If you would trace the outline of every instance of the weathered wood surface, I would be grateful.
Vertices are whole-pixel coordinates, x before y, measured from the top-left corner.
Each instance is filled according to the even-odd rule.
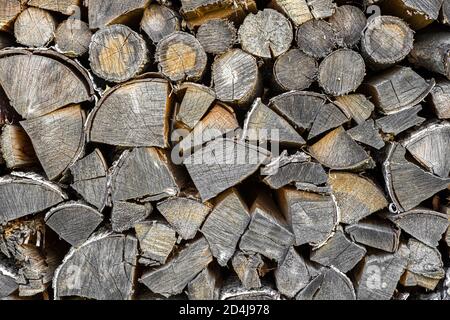
[[[197,40],[200,42],[204,49],[208,53],[215,54],[215,55],[224,53],[234,45],[237,40],[237,31],[234,25],[230,21],[223,19],[212,19],[201,25],[198,29],[196,35]]]
[[[367,20],[365,14],[358,7],[350,5],[344,5],[337,7],[335,13],[328,20],[331,26],[334,31],[336,38],[336,42],[341,46],[352,47],[358,44],[361,38],[362,31],[366,28]]]
[[[431,103],[434,109],[436,114],[439,119],[450,119],[450,80],[439,80],[431,91],[430,96]]]
[[[0,137],[0,160],[2,157],[7,168],[12,169],[20,169],[34,166],[38,163],[36,155],[29,138],[23,129],[17,125],[10,125],[6,124],[2,129]]]
[[[385,146],[385,143],[380,133],[378,128],[376,128],[375,123],[372,119],[370,119],[358,125],[347,131],[351,138],[366,145],[367,145],[379,150]]]
[[[172,33],[180,30],[181,26],[180,22],[180,18],[177,12],[166,6],[157,4],[151,4],[145,9],[140,25],[141,28],[151,40],[153,43],[157,43],[163,39],[166,36]]]
[[[112,229],[117,232],[122,232],[130,229],[134,227],[136,223],[140,222],[144,220],[150,215],[153,210],[151,203],[139,204],[123,201],[118,201],[114,203],[114,205],[111,214],[111,219]]]
[[[313,58],[308,56],[298,49],[290,49],[289,51],[279,56],[275,62],[273,71],[275,83],[284,91],[301,90],[308,89],[317,77],[318,67],[317,61]]]
[[[98,29],[112,24],[123,23],[134,20],[144,9],[151,2],[148,0],[131,0],[124,2],[110,2],[106,7],[103,1],[94,0],[88,2],[88,15],[89,25],[91,29]]]
[[[260,278],[262,271],[264,267],[264,262],[260,254],[256,253],[257,254],[245,254],[239,250],[233,257],[231,262],[233,267],[233,269],[238,276],[243,286],[247,289],[259,288],[262,286]]]
[[[422,124],[426,119],[417,115],[422,109],[421,105],[417,105],[417,106],[404,110],[398,112],[394,114],[384,116],[380,118],[375,121],[376,126],[381,129],[381,131],[387,134],[397,135],[410,128]]]
[[[14,34],[17,42],[25,46],[34,47],[43,47],[48,45],[53,40],[56,27],[56,21],[50,13],[42,9],[30,7],[19,14],[14,24]]]
[[[36,7],[47,10],[61,13],[67,15],[73,14],[76,10],[80,10],[79,5],[80,7],[81,1],[79,0],[30,0],[26,3],[30,6]]]
[[[375,108],[374,104],[365,96],[361,94],[351,94],[337,97],[334,102],[348,117],[353,119],[359,124],[364,123],[371,115]]]
[[[291,20],[295,27],[297,27],[314,18],[313,17],[308,6],[307,0],[273,0],[272,6],[277,10],[281,12]]]
[[[208,266],[191,281],[188,285],[188,296],[190,300],[217,300],[219,299],[222,280],[218,269],[210,266]]]
[[[349,120],[344,113],[341,112],[340,109],[333,104],[328,103],[321,106],[319,111],[318,109],[317,114],[308,136],[308,141],[318,136],[323,133],[340,126],[347,122]]]
[[[75,57],[82,56],[88,52],[90,43],[91,41],[92,33],[89,29],[88,24],[83,21],[75,19],[68,19],[61,23],[57,28],[55,32],[55,43],[57,50],[70,57]]]
[[[308,55],[317,59],[323,58],[330,54],[336,46],[336,35],[331,25],[327,22],[323,20],[312,20],[303,24],[297,28],[296,33],[296,41],[298,48]]]
[[[25,1],[17,0],[6,0],[2,2],[2,10],[0,10],[0,31],[10,31],[13,27],[14,21],[17,17],[25,8]]]

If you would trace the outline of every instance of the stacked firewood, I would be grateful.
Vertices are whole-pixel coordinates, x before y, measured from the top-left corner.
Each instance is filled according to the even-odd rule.
[[[450,299],[449,249],[450,245],[450,0],[179,0],[88,0],[0,0],[0,299],[303,299]]]

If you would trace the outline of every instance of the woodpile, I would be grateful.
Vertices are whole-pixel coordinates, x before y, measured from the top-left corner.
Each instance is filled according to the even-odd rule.
[[[450,0],[198,0],[162,1],[0,0],[0,299],[96,299],[129,300],[164,299],[227,300],[236,299],[358,300],[419,299],[450,300]]]

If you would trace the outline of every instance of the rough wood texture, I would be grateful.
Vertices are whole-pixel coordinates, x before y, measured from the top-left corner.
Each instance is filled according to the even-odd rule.
[[[418,116],[417,114],[422,110],[422,105],[417,105],[417,106],[397,112],[397,113],[385,116],[380,118],[375,121],[376,126],[381,129],[384,133],[388,134],[397,135],[410,128],[422,124],[426,119]]]
[[[331,25],[327,22],[323,20],[312,20],[303,24],[297,28],[296,33],[296,43],[300,50],[309,55],[317,59],[323,58],[330,54],[336,46],[336,35]]]
[[[130,229],[134,227],[136,223],[140,222],[146,219],[151,213],[153,209],[151,203],[139,204],[123,201],[118,201],[114,203],[114,205],[111,214],[111,219],[112,229],[116,232],[122,232]]]
[[[88,3],[88,15],[89,25],[91,29],[98,29],[112,24],[125,23],[134,20],[136,17],[141,15],[145,7],[147,7],[150,2],[149,0],[128,0],[125,2],[119,2],[111,1],[106,5],[104,1],[98,0],[90,0]]]
[[[442,23],[450,26],[450,4],[449,2],[444,0],[443,4],[442,5],[440,18]]]
[[[385,146],[385,143],[379,131],[375,126],[375,122],[371,119],[370,119],[347,131],[351,138],[357,141],[372,147],[379,150]]]
[[[336,105],[350,118],[354,119],[358,124],[364,123],[371,115],[375,108],[374,104],[365,96],[362,94],[351,94],[337,97],[334,103]]]
[[[321,106],[319,111],[318,109],[317,114],[308,136],[308,141],[318,136],[323,133],[340,126],[349,121],[346,115],[337,107],[333,103],[328,103]]]
[[[55,35],[55,42],[57,50],[70,57],[77,57],[82,56],[88,52],[90,43],[91,41],[92,33],[89,29],[88,24],[80,20],[74,19],[69,19],[64,21],[60,24],[56,30]]]
[[[219,300],[221,282],[220,274],[218,269],[210,266],[208,266],[191,281],[188,285],[188,296],[190,300]]]
[[[435,86],[432,90],[430,94],[430,100],[436,114],[439,119],[450,119],[450,81],[446,80],[438,80]]]
[[[260,278],[262,271],[264,267],[264,262],[260,254],[245,254],[239,250],[232,258],[232,265],[234,270],[238,276],[243,286],[248,289],[256,288],[260,288],[262,286]]]
[[[329,22],[331,26],[334,31],[336,37],[336,41],[339,46],[352,47],[358,44],[361,38],[361,34],[366,26],[367,20],[365,14],[358,7],[350,5],[344,5],[336,8],[334,15],[330,17]]]
[[[281,12],[291,20],[295,27],[297,27],[314,18],[311,13],[306,0],[272,0],[272,4],[277,10]]]
[[[79,7],[82,1],[80,0],[28,0],[28,5],[31,6],[36,7],[47,10],[58,12],[67,15],[73,14],[75,10],[79,10]]]
[[[310,9],[311,13],[315,19],[324,19],[332,16],[335,12],[336,4],[332,1],[334,0],[307,0],[307,3]]]
[[[196,35],[197,40],[200,42],[204,49],[208,53],[215,54],[215,55],[224,53],[234,45],[237,40],[237,31],[233,24],[229,21],[224,19],[212,19],[201,25],[198,29]]]
[[[56,27],[56,22],[50,13],[42,9],[30,7],[20,13],[15,22],[14,27],[14,34],[17,42],[25,46],[34,47],[43,47],[49,44],[53,40]]]
[[[2,7],[0,10],[0,31],[10,31],[16,18],[25,8],[25,1],[19,0],[3,0],[2,3]]]
[[[290,49],[290,50],[278,57],[274,65],[273,73],[275,82],[283,91],[302,90],[310,87],[317,77],[318,67],[317,61],[313,58],[308,56],[298,49]]]
[[[7,168],[12,169],[21,169],[33,166],[38,162],[36,155],[29,138],[23,129],[17,125],[10,125],[6,124],[2,129],[0,137],[0,158],[3,158]]]
[[[247,289],[240,285],[240,280],[236,277],[229,277],[232,279],[227,279],[221,291],[220,300],[236,300],[240,301],[251,300],[262,300],[260,301],[269,300],[280,300],[281,296],[279,292],[275,290],[271,287],[267,285],[262,286],[261,288],[255,289]]]
[[[17,272],[3,256],[0,256],[0,299],[5,298],[14,293],[18,289],[17,278],[18,277]]]
[[[441,6],[445,0],[428,0],[424,1],[420,0],[392,0],[388,3],[381,3],[382,9],[387,13],[391,13],[403,19],[416,30],[423,28],[432,23],[433,21],[438,19],[439,14]]]
[[[175,11],[168,7],[163,5],[156,4],[152,4],[145,9],[140,25],[141,28],[147,35],[151,40],[155,44],[162,40],[163,38],[172,33],[180,30],[180,17]]]
[[[272,9],[264,9],[263,11],[259,11],[256,15],[252,14],[247,15],[244,21],[240,27],[238,33],[240,43],[243,50],[248,52],[255,56],[263,58],[275,58],[286,52],[290,48],[293,37],[293,32],[291,24],[282,14]]]

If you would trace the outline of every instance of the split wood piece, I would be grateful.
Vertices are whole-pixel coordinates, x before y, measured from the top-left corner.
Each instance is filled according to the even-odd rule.
[[[332,103],[328,103],[321,106],[318,112],[310,131],[308,136],[308,140],[314,138],[323,133],[340,126],[349,121],[348,117],[344,113],[340,111],[341,110]]]
[[[107,91],[99,101],[96,107],[89,116],[88,126],[89,128],[89,140],[93,142],[98,142],[112,145],[134,147],[155,146],[163,148],[167,147],[169,143],[169,120],[171,116],[172,102],[171,92],[172,88],[167,80],[156,78],[144,78],[121,84]]]
[[[104,158],[100,150],[96,148],[93,152],[76,162],[70,167],[70,171],[73,177],[73,182],[71,186],[76,192],[82,196],[84,200],[93,205],[98,209],[102,211],[106,204],[108,192],[107,189],[107,173],[108,167]]]
[[[190,29],[192,29],[203,24],[212,19],[229,19],[239,24],[242,22],[249,12],[257,12],[256,2],[252,0],[242,0],[238,1],[228,0],[221,1],[213,0],[202,0],[198,1],[188,0],[181,0],[181,13]]]
[[[201,79],[206,68],[207,62],[207,56],[199,41],[192,35],[188,33],[179,31],[170,34],[163,38],[156,46],[155,59],[158,64],[159,71],[171,80],[175,82],[187,80],[188,81],[197,81]]]
[[[168,35],[181,29],[180,18],[177,12],[166,6],[158,4],[152,4],[145,9],[140,25],[141,28],[154,44],[156,44]]]
[[[139,281],[147,286],[152,291],[167,297],[181,293],[188,284],[190,282],[205,268],[206,268],[213,259],[207,242],[203,237],[193,242],[189,243],[171,260],[164,265],[148,272],[143,275]]]
[[[260,288],[262,286],[260,278],[262,274],[262,270],[265,264],[260,254],[256,253],[252,253],[246,254],[238,250],[232,259],[232,265],[234,270],[238,276],[243,286],[248,289],[256,288]]]
[[[282,13],[290,19],[295,27],[297,27],[303,24],[308,21],[314,19],[311,13],[306,0],[273,0],[272,5],[274,8]]]
[[[380,3],[383,12],[390,13],[403,19],[416,30],[421,29],[432,23],[434,21],[438,19],[441,7],[444,0],[429,0],[425,1],[417,0],[392,0],[387,3]]]
[[[233,49],[216,58],[212,66],[212,77],[216,94],[218,99],[226,103],[235,104],[239,106],[245,107],[252,103],[256,97],[262,93],[262,80],[256,59],[252,56],[239,49]]]
[[[313,157],[318,160],[321,164],[331,169],[342,170],[358,170],[373,167],[373,160],[362,147],[358,145],[342,127],[339,127],[330,132],[313,145],[309,147],[309,151]]]
[[[445,241],[448,247],[450,247],[450,226],[445,233],[444,238]],[[450,224],[450,204],[442,208],[442,212],[447,215],[447,217]]]
[[[5,48],[12,47],[14,44],[14,40],[12,36],[11,38],[11,35],[5,32],[1,32],[0,30],[0,50]]]
[[[246,204],[238,192],[235,188],[231,188],[217,198],[214,208],[206,220],[202,227],[201,232],[207,240],[211,249],[212,254],[217,260],[220,266],[226,266],[229,260],[233,255],[240,238],[245,231],[250,221],[250,215]]]
[[[176,120],[180,122],[188,128],[193,129],[206,113],[214,102],[216,98],[215,92],[211,89],[203,85],[190,82],[185,82],[177,88],[177,95],[181,98],[181,103],[177,114],[176,115]]]
[[[295,245],[298,246],[309,243],[314,246],[319,245],[326,241],[331,236],[337,221],[337,213],[335,204],[331,196],[301,191],[293,189],[284,188],[277,191],[277,200],[283,213],[292,229],[295,236]]]
[[[427,209],[415,209],[396,215],[388,215],[388,218],[396,224],[400,228],[420,241],[431,247],[437,247],[439,242],[442,238],[443,233],[448,229],[449,223],[447,215]]]
[[[441,123],[432,123],[410,134],[401,144],[412,154],[415,159],[427,169],[439,177],[445,178],[449,176],[450,172],[450,123],[446,122]]]
[[[428,31],[422,32],[417,34],[413,49],[409,56],[409,62],[418,67],[423,67],[430,71],[441,74],[450,79],[450,31],[431,29]]]
[[[280,263],[282,262],[289,248],[293,244],[295,240],[284,215],[279,211],[269,194],[259,193],[250,210],[251,214],[251,220],[247,230],[242,237],[238,247],[243,251],[259,253],[268,258]]]
[[[84,151],[85,139],[84,126],[85,118],[85,114],[79,105],[75,105],[62,109],[56,110],[49,114],[33,119],[22,121],[20,123],[30,138],[37,156],[47,176],[51,180],[56,179],[78,160]]]
[[[355,120],[359,124],[363,124],[371,115],[375,108],[374,104],[365,96],[362,94],[351,94],[337,97],[334,103],[336,105],[345,113],[347,117]]]
[[[200,273],[188,284],[188,288],[187,293],[189,300],[218,300],[220,295],[221,285],[221,277],[219,268],[212,267],[210,265]]]
[[[307,3],[314,18],[315,19],[324,19],[330,17],[334,14],[336,9],[336,4],[332,1],[334,0],[307,0]]]
[[[320,274],[316,277],[302,290],[299,293],[296,297],[297,300],[356,300],[355,290],[351,281],[346,275],[332,266],[331,268],[324,268]]]
[[[53,40],[56,27],[56,21],[49,12],[38,8],[30,7],[20,13],[15,22],[14,27],[14,34],[17,42],[28,47],[45,47]]]
[[[367,178],[355,174],[342,172],[333,172],[329,174],[329,184],[331,185],[333,194],[340,212],[340,222],[347,224],[351,224],[355,223],[371,214],[387,207],[388,203],[383,192],[374,182]]]
[[[414,40],[414,33],[407,24],[402,19],[392,16],[386,16],[377,16],[369,20],[362,36],[361,47],[362,55],[373,69],[383,69],[393,65],[403,60],[412,51]]]
[[[250,13],[245,19],[239,29],[238,36],[243,50],[255,56],[263,58],[275,58],[288,51],[291,45],[293,38],[293,32],[292,25],[286,17],[280,13],[272,9],[265,9],[254,14]]]
[[[445,24],[449,26],[450,26],[450,4],[448,1],[444,1],[442,5],[441,11],[440,18],[441,23]]]
[[[140,253],[139,263],[149,266],[155,266],[165,264],[174,247],[177,240],[175,230],[165,221],[154,220],[152,221],[144,221],[135,223],[134,226],[139,244],[141,255]]]
[[[88,52],[92,36],[92,33],[89,28],[88,24],[83,21],[75,19],[69,18],[61,23],[56,30],[55,35],[55,42],[57,50],[70,57],[77,57],[82,56]]]
[[[396,66],[368,79],[363,87],[372,98],[372,100],[382,114],[390,114],[411,108],[421,103],[433,88],[435,84],[434,79],[428,82],[410,68],[401,66]]]
[[[368,218],[360,221],[356,224],[349,225],[345,227],[345,231],[353,241],[370,247],[375,248],[392,253],[396,252],[399,246],[400,237],[401,231],[388,222],[380,219]]]
[[[182,239],[187,240],[193,239],[196,236],[197,232],[203,223],[206,217],[211,212],[211,206],[208,204],[204,204],[198,201],[197,199],[188,197],[177,197],[166,199],[165,201],[157,203],[157,209],[164,217],[179,235]]]
[[[367,20],[365,14],[358,7],[350,5],[344,5],[336,8],[334,15],[330,17],[329,22],[331,26],[334,31],[336,38],[336,42],[339,46],[344,47],[352,47],[358,44],[362,36],[362,32],[366,26]]]
[[[259,300],[261,301],[266,300],[281,300],[281,296],[279,292],[270,286],[265,283],[261,288],[247,289],[242,286],[239,279],[236,277],[230,277],[225,283],[221,289],[220,300],[243,300],[241,301],[250,300],[254,301]]]
[[[374,253],[366,256],[360,266],[360,270],[356,275],[356,287],[358,300],[390,300],[392,297],[399,281],[406,268],[408,261],[409,250],[406,246],[401,245],[398,251],[392,254],[388,253]]]
[[[70,15],[78,13],[80,9],[81,1],[79,0],[29,0],[27,4],[30,6],[61,13],[65,15]]]
[[[313,184],[309,183],[300,182],[296,182],[295,185],[296,189],[300,191],[303,191],[315,193],[326,195],[331,195],[331,189],[328,185],[322,186],[317,186]]]
[[[418,116],[418,113],[423,110],[421,105],[417,105],[417,106],[404,110],[397,112],[397,113],[385,116],[374,121],[376,125],[382,131],[387,134],[397,135],[410,128],[422,124],[426,119]]]
[[[298,49],[291,49],[278,57],[273,68],[274,79],[276,83],[283,91],[302,90],[310,87],[317,77],[318,69],[318,62],[313,58],[308,56]]]
[[[299,182],[308,183],[316,185],[321,185],[327,182],[327,176],[325,171],[321,165],[310,161],[311,157],[299,151],[293,155],[288,155],[286,150],[278,157],[274,159],[268,164],[261,168],[261,175],[266,176],[263,181],[273,189],[279,189],[294,182]]]
[[[25,9],[26,1],[22,0],[3,0],[2,3],[2,8],[0,12],[0,31],[11,31],[15,20],[20,13]]]
[[[84,243],[77,247],[73,247],[66,256],[63,262],[56,271],[53,281],[53,286],[55,299],[60,299],[64,297],[76,296],[90,299],[103,300],[130,300],[133,294],[134,286],[135,270],[137,253],[137,241],[134,237],[120,234],[100,233],[94,235]]]
[[[296,41],[298,48],[308,55],[317,59],[323,58],[330,54],[336,46],[336,36],[333,30],[331,25],[327,22],[323,20],[312,20],[303,24],[297,28],[296,33]]]
[[[450,80],[438,80],[435,86],[432,90],[430,94],[430,101],[438,118],[441,119],[450,119]]]
[[[18,276],[17,272],[18,270],[12,264],[12,263],[2,256],[0,256],[0,299],[3,299],[9,296],[18,290],[19,287],[17,281]]]
[[[92,207],[79,202],[70,201],[59,205],[51,209],[45,216],[45,223],[63,239],[73,246],[79,246],[87,240],[103,220],[103,215]]]
[[[35,166],[38,162],[36,155],[29,138],[24,130],[19,125],[5,124],[2,129],[0,139],[0,154],[4,161],[8,169],[20,169]]]
[[[292,298],[302,289],[309,283],[311,277],[310,274],[307,261],[296,251],[294,247],[290,247],[283,261],[274,272],[276,286],[279,292],[288,298]]]
[[[111,215],[111,222],[113,231],[118,232],[123,232],[132,228],[138,223],[146,219],[150,215],[153,210],[151,203],[139,204],[130,202],[122,201],[118,201],[114,203]]]
[[[270,107],[280,114],[293,124],[295,128],[298,128],[302,130],[306,130],[310,129],[320,109],[327,101],[326,96],[314,92],[302,91],[292,91],[273,97],[270,101]]]
[[[371,119],[370,119],[347,131],[351,138],[366,145],[373,147],[378,150],[379,150],[385,146],[385,143],[379,131],[375,126],[375,122]]]
[[[270,153],[266,150],[240,141],[236,141],[229,139],[216,139],[208,144],[200,150],[194,153],[183,161],[195,185],[201,196],[202,201],[206,201],[214,197],[223,191],[238,184],[257,171],[261,164],[269,159]]]
[[[107,5],[102,1],[88,1],[88,18],[90,29],[97,29],[114,24],[126,23],[134,21],[141,16],[144,10],[150,2],[149,0],[135,0],[124,2],[112,2]]]
[[[230,49],[237,41],[237,31],[232,22],[224,19],[212,19],[201,25],[197,30],[196,37],[203,47],[206,53],[216,54],[215,55],[224,53]]]
[[[405,159],[406,149],[398,143],[392,143],[387,150],[387,156],[383,166],[383,173],[386,183],[387,189],[391,198],[397,209],[402,212],[413,209],[423,201],[431,197],[438,192],[448,187],[450,183],[450,178],[441,178],[429,173],[418,166]]]
[[[101,29],[93,35],[89,49],[89,60],[92,71],[101,78],[116,83],[123,82],[135,77],[143,72],[148,62],[149,52],[145,41],[140,34],[137,33],[127,26],[123,25],[113,25]]]
[[[94,94],[92,83],[87,72],[75,62],[62,55],[50,50],[35,50],[11,49],[9,50],[3,50],[0,55],[0,83],[8,97],[12,106],[23,118],[28,119],[41,116],[49,113],[65,106],[91,100]],[[23,92],[29,93],[25,96]]]
[[[274,143],[296,146],[301,146],[307,143],[305,141],[300,135],[288,122],[264,104],[262,103],[260,98],[257,98],[253,104],[251,109],[247,115],[244,126],[243,137],[251,141],[257,141],[261,144],[268,141]]]
[[[127,150],[123,152],[119,159],[113,164],[108,184],[111,189],[111,196],[113,202],[137,199],[145,202],[150,201],[156,201],[170,196],[174,196],[178,194],[184,182],[184,178],[181,171],[170,162],[170,154],[162,150],[155,148],[136,148],[131,151]]]

